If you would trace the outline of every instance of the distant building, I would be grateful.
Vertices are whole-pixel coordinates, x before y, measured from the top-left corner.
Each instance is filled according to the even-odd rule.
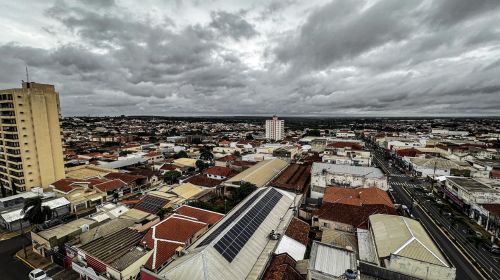
[[[284,137],[284,120],[279,120],[277,116],[272,116],[274,117],[270,120],[266,120],[265,129],[266,127],[266,139],[269,139],[277,141],[282,140]]]
[[[2,123],[0,141],[0,177],[1,183],[11,194],[14,185],[18,191],[28,191],[34,187],[48,187],[50,183],[64,178],[64,166],[59,119],[59,96],[53,85],[23,82],[22,88],[0,90],[0,118]]]

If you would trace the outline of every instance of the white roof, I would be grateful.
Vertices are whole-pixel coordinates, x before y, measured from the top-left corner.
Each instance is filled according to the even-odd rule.
[[[314,162],[312,166],[311,175],[320,175],[325,171],[329,173],[338,174],[350,174],[358,176],[362,176],[366,178],[382,178],[385,176],[383,172],[379,168],[373,167],[356,166],[346,165],[332,164],[328,163]]]
[[[222,280],[229,280],[250,278],[257,279],[263,271],[271,255],[275,251],[278,241],[272,240],[268,237],[272,230],[283,235],[294,214],[290,207],[299,203],[300,199],[294,194],[278,189],[268,187],[256,190],[198,240],[186,249],[186,255],[175,260],[162,270],[159,275],[166,279],[182,279],[199,280],[203,279]],[[265,201],[266,194],[272,194],[278,192],[281,196],[272,209],[239,251],[232,261],[228,261],[224,256],[215,249],[215,245],[236,225],[259,201]],[[215,237],[209,242],[204,240],[210,237]]]
[[[306,250],[306,246],[303,244],[285,235],[281,239],[277,249],[275,250],[275,254],[287,253],[289,255],[294,259],[298,261],[299,260],[303,260]]]
[[[347,269],[356,270],[357,263],[355,253],[349,250],[345,249],[322,243],[315,241],[312,246],[311,252],[310,265],[310,269],[337,277],[343,275]]]
[[[6,212],[1,214],[2,219],[9,223],[12,222],[22,219],[24,216],[23,212],[22,214],[22,209],[18,209],[12,211]],[[54,209],[67,205],[71,204],[70,203],[66,198],[62,197],[60,198],[55,199],[48,201],[41,202],[43,206],[48,206],[51,208],[49,209]]]

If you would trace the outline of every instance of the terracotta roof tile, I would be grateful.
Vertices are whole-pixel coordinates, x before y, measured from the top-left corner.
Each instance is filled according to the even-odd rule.
[[[110,191],[114,190],[119,189],[126,186],[127,184],[122,181],[118,179],[114,179],[116,180],[111,180],[95,185],[94,187],[104,192]]]
[[[201,221],[210,225],[212,225],[216,223],[221,220],[224,216],[223,214],[218,213],[211,211],[199,208],[194,207],[187,205],[183,205],[175,210],[175,212],[181,215],[192,217],[193,217]]]
[[[191,183],[191,184],[199,186],[212,188],[217,186],[221,184],[224,181],[206,177],[205,175],[199,174],[194,176],[193,176],[183,181],[186,182]]]
[[[374,205],[378,204],[383,205],[394,208],[394,206],[390,198],[386,192],[380,189],[376,188],[353,188],[331,187],[326,187],[323,199],[323,203],[340,203],[354,205],[358,206],[370,204]]]
[[[271,185],[282,189],[300,192],[305,193],[308,189],[309,184],[311,175],[311,166],[309,165],[291,164],[276,178],[272,181]]]
[[[309,224],[299,219],[294,217],[288,227],[285,233],[285,235],[307,246],[309,242],[309,236],[308,238],[310,228]]]
[[[227,177],[231,177],[236,174],[235,173],[233,170],[227,167],[215,166],[207,168],[203,172],[203,174],[209,174],[219,176]]]
[[[112,172],[105,175],[104,177],[110,179],[119,179],[127,184],[129,184],[141,178],[144,178],[144,176],[134,175],[129,174],[125,173],[116,172]]]
[[[301,275],[295,267],[297,262],[290,256],[286,252],[278,255],[273,255],[269,265],[266,270],[262,278],[264,280],[305,280],[305,277]]]

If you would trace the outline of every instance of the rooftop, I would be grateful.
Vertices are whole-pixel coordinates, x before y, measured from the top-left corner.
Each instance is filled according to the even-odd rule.
[[[325,173],[325,172],[329,173],[338,174],[351,174],[356,176],[360,176],[368,178],[384,178],[385,176],[383,172],[379,168],[373,167],[355,166],[347,165],[329,164],[331,163],[314,162],[312,166],[312,170],[311,172],[313,176],[321,175]]]
[[[311,170],[311,165],[291,164],[278,176],[272,181],[271,185],[279,188],[291,191],[297,191],[302,193],[306,191],[309,185]]]
[[[203,209],[194,207],[187,205],[183,205],[175,210],[175,212],[181,215],[193,217],[201,221],[210,225],[212,225],[216,223],[221,220],[224,216],[223,214]]]
[[[312,246],[310,256],[310,266],[311,270],[317,271],[322,273],[336,277],[340,277],[345,273],[347,269],[356,270],[357,265],[356,260],[356,254],[352,251],[326,244],[315,241]]]
[[[496,189],[475,179],[462,177],[447,177],[447,180],[459,186],[469,192],[489,192],[494,193],[498,192]]]
[[[386,258],[393,254],[442,266],[449,267],[450,265],[442,253],[423,227],[418,221],[408,218],[400,216],[380,214],[376,214],[369,217],[376,248],[379,258]]]
[[[264,160],[254,165],[242,172],[231,178],[226,181],[226,183],[235,185],[234,184],[238,185],[241,181],[248,182],[254,184],[258,187],[263,187],[271,180],[281,172],[289,164],[285,161],[280,159],[274,159],[270,160]]]
[[[326,187],[323,199],[323,203],[339,203],[357,206],[368,205],[385,205],[389,207],[394,208],[394,206],[390,198],[386,192],[378,188],[353,188],[331,187]]]

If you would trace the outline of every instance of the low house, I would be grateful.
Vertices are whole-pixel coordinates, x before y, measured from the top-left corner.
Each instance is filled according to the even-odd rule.
[[[203,171],[202,173],[209,178],[214,179],[220,180],[224,180],[237,174],[231,169],[227,167],[215,166],[208,168],[204,170]]]
[[[94,187],[96,185],[107,181],[108,180],[96,179],[89,179],[85,180],[77,179],[62,179],[53,183],[49,186],[57,197],[64,197],[70,201],[71,205],[71,213],[78,213],[92,209],[106,201],[106,192]]]
[[[129,228],[125,228],[112,234],[98,238],[77,248],[78,254],[73,260],[72,265],[72,269],[79,274],[81,278],[92,279],[111,279],[122,280],[135,279],[139,273],[141,268],[151,256],[153,252],[146,249],[145,247],[139,246],[144,234]]]
[[[319,210],[314,213],[314,224],[322,228],[334,229],[349,232],[355,232],[357,228],[367,229],[369,217],[374,214],[381,213],[396,215],[396,211],[390,198],[386,192],[377,188],[365,188],[349,189],[338,187],[328,187],[325,191],[322,204]]]
[[[23,221],[24,215],[22,211],[22,207],[14,210],[8,210],[0,213],[0,227],[1,227],[9,231],[16,231],[29,226],[29,222],[24,220]],[[53,214],[53,218],[59,218],[64,216],[70,213],[70,203],[65,197],[55,198],[56,199],[47,200],[42,202],[42,206],[46,206],[50,208]]]
[[[227,187],[231,187],[235,188],[239,186],[242,182],[246,182],[254,184],[258,188],[263,187],[271,181],[279,174],[288,166],[287,162],[280,159],[274,159],[272,160],[265,160],[258,163],[249,168],[242,172],[228,179],[223,183]]]
[[[287,168],[276,177],[269,185],[275,187],[285,190],[297,193],[307,194],[309,189],[310,180],[311,174],[311,165],[294,164],[290,164]]]
[[[315,241],[312,246],[310,256],[307,279],[309,280],[314,279],[330,280],[339,279],[359,279],[357,273],[357,264],[356,255],[353,251]]]
[[[293,218],[290,223],[287,229],[281,239],[274,253],[279,254],[286,253],[298,261],[304,259],[304,258],[309,241],[309,236],[310,226],[305,222],[297,218]]]
[[[271,280],[303,280],[307,279],[296,269],[297,264],[296,260],[286,253],[279,254],[273,255],[271,260],[264,273],[262,279]]]
[[[369,187],[376,187],[387,192],[388,188],[387,178],[380,168],[360,166],[342,165],[314,162],[312,166],[311,175],[311,198],[322,198],[325,190],[328,186],[340,186],[348,188]]]
[[[421,279],[455,279],[456,275],[456,270],[426,231],[422,225],[418,221],[405,217],[392,215],[378,214],[370,216],[371,246],[376,254],[378,265],[385,269]]]

